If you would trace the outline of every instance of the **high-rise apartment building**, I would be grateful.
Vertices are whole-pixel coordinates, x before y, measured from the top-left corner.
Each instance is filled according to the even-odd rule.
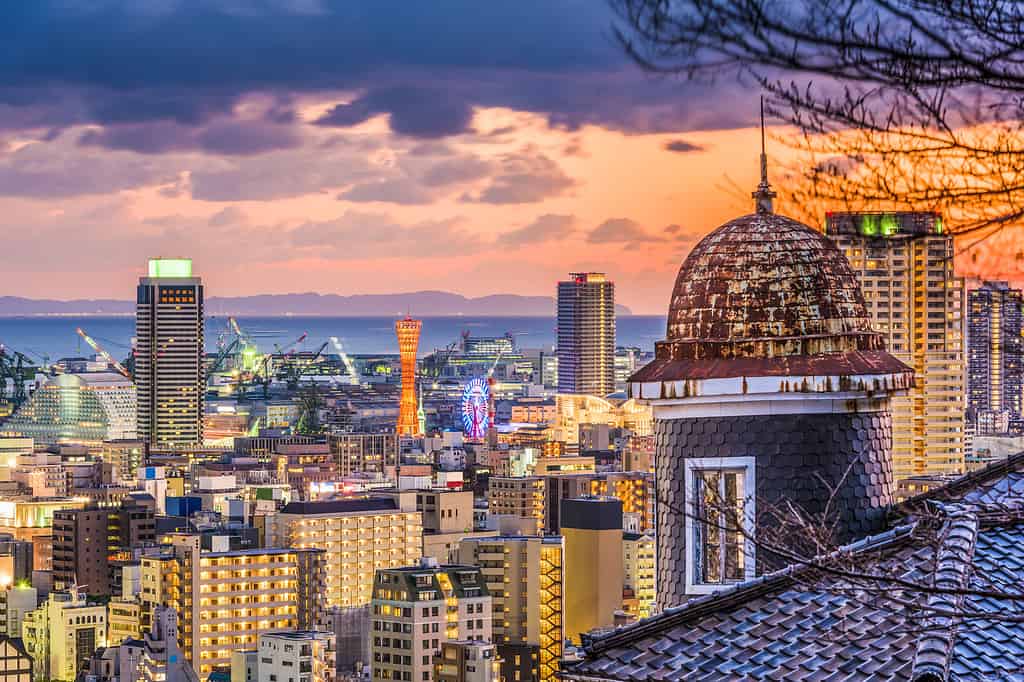
[[[561,525],[565,546],[565,638],[580,643],[580,635],[596,628],[604,628],[613,626],[615,612],[621,609],[624,579],[623,560],[622,504],[618,499],[604,497],[590,497],[563,501],[561,509]]]
[[[153,506],[135,503],[132,498],[127,498],[119,508],[95,508],[56,510],[53,517],[53,581],[58,590],[81,584],[83,593],[109,597],[112,593],[112,576],[110,559],[117,551],[154,543],[156,539],[155,510]]]
[[[616,329],[614,284],[603,273],[571,273],[569,281],[560,281],[557,286],[557,333],[558,389],[559,393],[574,393],[604,396],[615,391],[615,347]]]
[[[1024,291],[1010,288],[1007,282],[987,282],[969,292],[967,317],[968,357],[968,408],[980,434],[996,432],[1019,431],[1024,429],[1022,402],[1024,396]]]
[[[415,435],[419,433],[418,404],[416,389],[416,376],[417,352],[422,321],[413,319],[408,316],[402,320],[396,321],[395,328],[399,348],[401,371],[401,389],[398,420],[396,431],[399,436],[408,435]]]
[[[517,536],[464,539],[459,545],[458,563],[479,566],[492,598],[493,636],[501,663],[501,679],[529,682],[554,682],[562,652],[564,637],[563,623],[564,605],[564,545],[561,536]]]
[[[623,536],[623,565],[624,587],[632,593],[630,600],[624,599],[624,611],[637,618],[645,618],[651,615],[656,602],[655,551],[655,539],[653,534],[625,532]]]
[[[530,520],[533,525],[533,534],[539,535],[543,534],[545,525],[545,478],[538,476],[514,477],[499,477],[493,476],[488,479],[486,496],[488,503],[488,514],[493,515],[505,515]]]
[[[319,549],[325,552],[325,581],[322,599],[326,608],[335,607],[347,608],[368,605],[372,599],[374,575],[377,570],[413,565],[421,558],[423,527],[420,512],[401,509],[395,500],[385,497],[374,497],[366,499],[356,499],[290,503],[271,519],[268,541],[273,545],[294,547],[300,549]]]
[[[201,551],[199,535],[173,534],[166,537],[172,548],[142,557],[142,586],[140,597],[151,615],[159,605],[175,609],[179,631],[178,639],[185,656],[203,679],[216,667],[229,665],[234,651],[255,648],[259,634],[275,630],[309,628],[324,619],[319,611],[324,582],[323,551],[278,548],[226,551]]]
[[[201,279],[193,276],[191,259],[156,259],[149,260],[148,276],[140,278],[137,290],[135,376],[137,400],[138,437],[152,445],[193,445],[202,443],[205,389],[204,346],[204,293]]]
[[[560,514],[562,500],[591,496],[604,496],[617,498],[621,501],[623,513],[635,515],[642,530],[652,530],[654,526],[654,477],[652,473],[635,471],[563,474],[546,476],[545,525],[546,532],[556,534],[561,533]]]
[[[866,308],[874,329],[882,334],[889,352],[915,370],[915,386],[905,395],[894,396],[892,404],[894,476],[898,479],[921,474],[953,473],[963,471],[965,458],[964,423],[966,385],[965,358],[965,289],[963,280],[954,275],[954,244],[939,215],[925,212],[905,213],[832,213],[827,216],[826,234],[845,254],[862,287]]]
[[[491,597],[479,568],[461,565],[441,565],[431,559],[423,559],[418,566],[380,570],[376,575],[372,604],[372,678],[376,680],[401,680],[434,682],[434,657],[441,652],[442,642],[468,640],[490,643],[492,639]]]

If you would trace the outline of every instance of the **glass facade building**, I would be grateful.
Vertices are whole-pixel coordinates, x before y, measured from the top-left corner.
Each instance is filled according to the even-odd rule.
[[[51,378],[33,394],[3,426],[4,433],[33,438],[36,443],[48,444],[65,443],[98,443],[110,440],[136,438],[136,396],[133,382],[115,373],[87,373],[83,374],[62,374]]]

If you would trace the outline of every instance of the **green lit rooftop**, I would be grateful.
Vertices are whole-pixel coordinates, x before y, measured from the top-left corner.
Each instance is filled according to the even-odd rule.
[[[900,212],[831,212],[826,215],[826,234],[833,235],[837,234],[856,235],[877,238],[886,238],[907,237],[944,234],[945,230],[941,214],[933,212]]]
[[[150,278],[192,278],[192,259],[153,258],[148,261],[148,272]]]

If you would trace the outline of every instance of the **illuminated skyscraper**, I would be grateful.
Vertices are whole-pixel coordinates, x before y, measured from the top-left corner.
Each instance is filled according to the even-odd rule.
[[[615,366],[614,352],[616,331],[614,285],[603,273],[571,273],[571,280],[558,282],[557,325],[558,388],[560,393],[578,393],[604,397],[615,390],[614,372]]]
[[[404,319],[395,322],[395,328],[399,347],[402,381],[397,431],[398,435],[415,435],[419,432],[418,411],[418,404],[416,392],[416,366],[418,345],[422,322],[408,316]]]
[[[1020,431],[1024,426],[1022,403],[1024,396],[1024,294],[1021,290],[1010,288],[1007,282],[986,282],[968,295],[968,406],[977,425],[978,433]]]
[[[147,277],[140,278],[137,295],[135,378],[138,403],[138,438],[155,445],[190,445],[202,443],[205,386],[204,367],[204,294],[201,279],[192,275],[191,259],[158,259],[149,260]]]
[[[844,252],[860,282],[873,329],[881,333],[891,354],[914,369],[916,382],[907,394],[892,398],[893,462],[896,479],[925,474],[962,473],[965,460],[964,422],[966,385],[965,358],[965,289],[963,279],[954,275],[954,239],[944,228],[940,215],[931,212],[867,213],[829,213],[826,223],[826,234]]]

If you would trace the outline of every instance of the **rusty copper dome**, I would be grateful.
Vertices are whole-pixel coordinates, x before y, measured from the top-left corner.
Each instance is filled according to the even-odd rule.
[[[845,256],[824,235],[790,218],[764,211],[736,218],[713,231],[696,246],[683,263],[676,279],[669,310],[666,340],[656,344],[658,359],[683,360],[742,358],[767,358],[884,350],[881,336],[872,330],[860,286]]]

